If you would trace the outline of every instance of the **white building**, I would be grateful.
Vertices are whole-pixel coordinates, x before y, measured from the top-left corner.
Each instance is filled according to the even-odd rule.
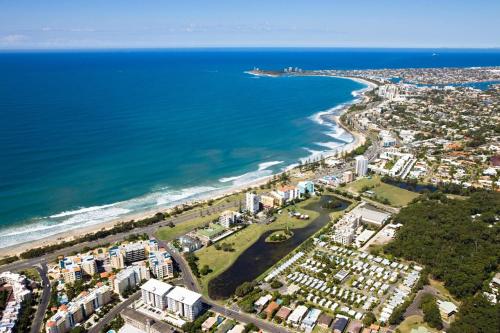
[[[260,208],[260,199],[258,195],[253,193],[248,192],[247,194],[246,192],[246,211],[247,211],[251,214],[255,214],[259,212]]]
[[[132,243],[128,244],[123,247],[123,251],[126,263],[130,263],[146,259],[145,245],[141,242],[135,242],[137,243]]]
[[[114,248],[109,250],[109,258],[111,267],[117,269],[123,269],[125,266],[125,260],[124,256],[121,251],[118,248]]]
[[[121,295],[128,289],[132,289],[139,285],[143,279],[147,279],[147,276],[143,276],[142,270],[140,266],[129,266],[117,274],[113,282],[113,286],[114,292]]]
[[[172,290],[173,286],[167,283],[155,279],[151,279],[141,286],[142,299],[143,303],[162,310],[167,307],[167,295],[171,289]]]
[[[173,262],[169,253],[165,252],[156,251],[149,254],[149,259],[150,269],[153,275],[157,278],[161,280],[167,278],[173,277],[174,272],[173,267]]]
[[[364,176],[367,174],[368,168],[368,159],[362,155],[358,155],[355,159],[356,161],[355,170],[357,175],[360,176]]]
[[[241,214],[237,212],[226,210],[220,215],[219,219],[219,223],[226,228],[229,228],[240,220],[241,216]]]
[[[90,255],[82,258],[81,263],[81,267],[83,271],[86,275],[92,276],[96,274],[97,272],[97,266],[94,256]]]
[[[201,294],[194,292],[182,287],[174,287],[167,295],[168,307],[168,311],[175,313],[185,318],[190,321],[194,320],[200,312],[202,308]]]
[[[290,315],[287,320],[287,322],[291,323],[293,325],[298,325],[302,320],[305,316],[308,310],[308,308],[307,307],[303,305],[298,305]]]

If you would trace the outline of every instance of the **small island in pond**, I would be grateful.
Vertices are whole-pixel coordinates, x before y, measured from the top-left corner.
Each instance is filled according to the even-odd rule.
[[[274,232],[265,239],[266,242],[273,243],[282,242],[287,240],[291,238],[294,234],[292,231],[288,230],[278,230]]]

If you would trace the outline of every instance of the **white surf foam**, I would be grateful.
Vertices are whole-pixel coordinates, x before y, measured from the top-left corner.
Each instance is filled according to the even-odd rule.
[[[259,164],[258,171],[261,171],[269,168],[275,165],[281,164],[284,162],[282,161],[269,161],[271,162],[267,162],[261,163]]]
[[[96,206],[92,207],[77,209],[79,210],[68,211],[64,211],[64,212],[49,216],[51,218],[57,218],[62,217],[79,214],[93,211],[105,208],[111,207],[115,204],[110,204],[108,205]]]

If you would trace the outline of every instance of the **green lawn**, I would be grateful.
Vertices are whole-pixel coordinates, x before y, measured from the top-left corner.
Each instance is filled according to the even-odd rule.
[[[374,187],[369,190],[374,192],[376,196],[382,199],[388,199],[391,206],[401,207],[406,205],[414,199],[420,195],[417,193],[413,192],[391,185],[382,182],[379,176],[374,176],[370,178],[364,178],[353,182],[347,185],[346,188],[348,191],[357,193],[361,195],[363,187]]]
[[[160,239],[168,242],[173,240],[191,231],[196,228],[200,227],[218,218],[219,214],[213,214],[201,217],[200,217],[184,222],[177,224],[172,228],[167,226],[165,227],[159,228],[155,234],[156,237]]]
[[[397,327],[401,333],[410,333],[413,328],[417,329],[418,327],[422,326],[426,328],[429,332],[437,332],[437,330],[430,327],[424,322],[422,317],[418,315],[413,315],[415,316],[410,316],[407,318]]]
[[[304,209],[303,207],[307,205],[314,200],[319,200],[319,198],[312,198],[300,203],[295,206],[296,210],[311,217],[307,220],[301,220],[289,217],[286,209],[277,217],[276,221],[268,225],[264,224],[253,224],[238,232],[226,238],[221,242],[233,244],[234,252],[225,252],[221,250],[216,250],[214,246],[205,247],[195,253],[199,259],[198,266],[208,265],[212,272],[200,278],[202,288],[204,296],[208,294],[208,282],[213,278],[217,276],[230,267],[244,250],[245,250],[258,240],[263,233],[269,230],[274,230],[285,229],[287,225],[291,229],[295,229],[302,228],[306,226],[319,216],[318,212]]]

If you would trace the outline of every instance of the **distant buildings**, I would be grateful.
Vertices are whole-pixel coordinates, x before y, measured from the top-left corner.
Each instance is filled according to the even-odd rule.
[[[12,287],[13,295],[15,300],[19,302],[25,301],[31,297],[31,290],[27,289],[27,282],[26,276],[15,273],[6,271],[0,274],[0,285],[8,284]]]
[[[297,184],[299,195],[299,196],[303,196],[307,193],[310,194],[314,194],[315,191],[314,184],[312,181],[302,181]]]
[[[12,288],[13,300],[6,299],[4,305],[0,322],[0,332],[5,333],[10,333],[15,331],[15,327],[21,313],[22,307],[22,302],[29,299],[32,293],[31,290],[27,289],[27,280],[25,276],[16,273],[8,272],[0,273],[0,286],[4,285],[6,284]]]
[[[187,235],[184,235],[179,238],[179,242],[182,248],[183,253],[184,252],[189,252],[187,253],[193,252],[199,249],[203,246],[203,244],[200,240],[195,237]]]
[[[122,295],[125,291],[129,289],[133,289],[139,285],[142,280],[147,280],[150,278],[149,271],[145,266],[134,265],[136,266],[130,266],[126,268],[120,272],[116,275],[113,281],[113,288],[116,293]]]
[[[70,331],[77,324],[92,315],[96,310],[110,302],[112,291],[110,287],[106,285],[102,285],[97,288],[89,292],[84,292],[78,296],[75,300],[65,305],[60,306],[56,314],[55,314],[47,321],[46,328],[46,333],[65,333]]]
[[[165,251],[155,251],[149,253],[149,261],[150,269],[153,275],[157,278],[162,280],[163,279],[173,277],[174,270],[173,266],[173,262],[169,253]]]
[[[198,315],[202,308],[201,295],[182,287],[173,287],[172,285],[153,279],[151,279],[141,287],[142,293],[142,301],[146,304],[161,310],[166,310],[176,314],[190,321],[194,320]]]
[[[278,188],[276,192],[282,199],[285,202],[297,199],[300,197],[299,189],[297,187],[293,186],[283,186],[279,188]]]
[[[349,183],[353,181],[354,179],[354,175],[352,171],[345,171],[343,174],[342,181],[345,183]]]
[[[241,218],[241,214],[237,212],[226,210],[220,215],[219,220],[220,225],[221,225],[226,228],[230,228],[233,225],[239,222]]]
[[[146,259],[146,254],[145,245],[141,242],[135,242],[137,243],[132,243],[124,245],[121,247],[122,251],[124,254],[125,262],[128,264]]]
[[[355,168],[356,174],[359,176],[364,176],[367,174],[368,168],[368,159],[362,155],[358,155],[355,159],[356,163]]]
[[[246,194],[246,211],[250,213],[251,214],[255,214],[259,212],[260,208],[260,198],[257,194],[249,192],[247,193]]]
[[[120,249],[115,247],[109,250],[109,258],[111,267],[115,269],[123,269],[125,266],[125,258]]]

